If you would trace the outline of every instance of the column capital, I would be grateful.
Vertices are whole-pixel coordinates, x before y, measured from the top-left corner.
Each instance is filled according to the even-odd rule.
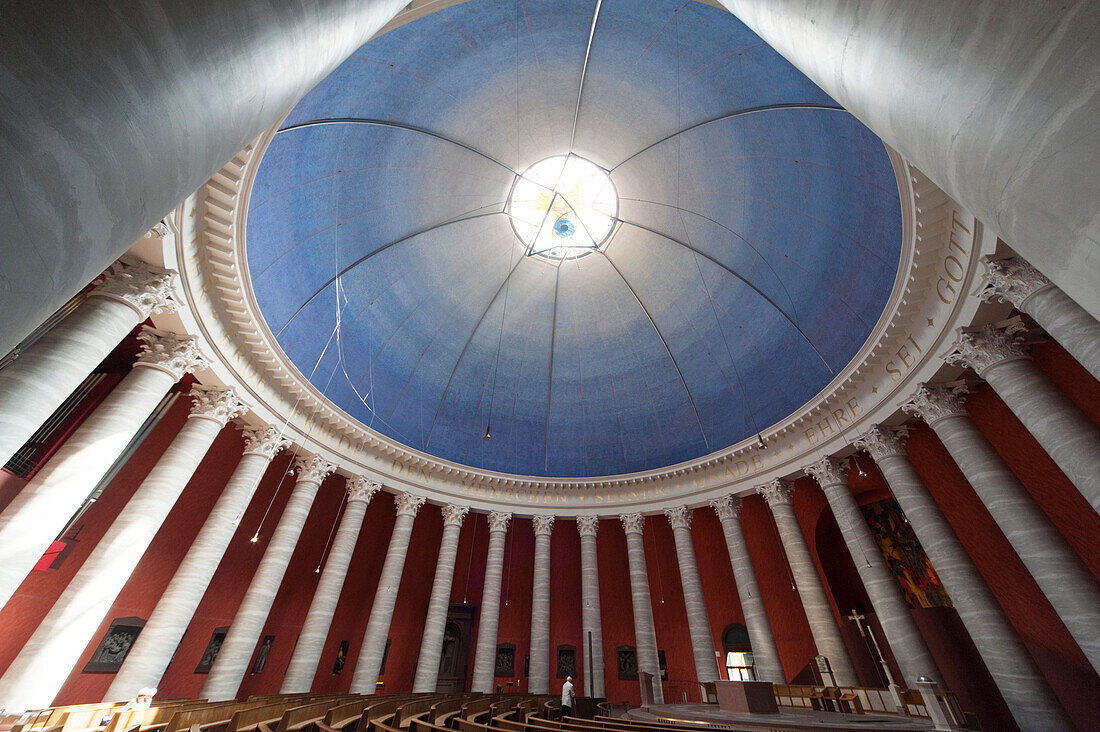
[[[213,420],[223,426],[230,420],[244,414],[250,407],[240,399],[232,388],[205,386],[197,383],[192,385],[190,393],[194,403],[190,411],[189,418],[203,418]]]
[[[442,513],[444,526],[461,526],[465,517],[469,511],[469,507],[455,504],[446,504],[442,509]]]
[[[742,501],[740,497],[731,494],[710,500],[709,504],[715,511],[719,519],[723,523],[728,520],[739,520],[741,515]]]
[[[643,533],[645,518],[641,513],[620,514],[619,518],[626,534],[635,533],[639,535]]]
[[[288,438],[283,437],[281,430],[273,426],[258,428],[245,428],[244,435],[246,440],[244,454],[255,454],[263,456],[270,461],[278,452],[292,444]]]
[[[1020,332],[1025,329],[1021,323],[1017,322],[1003,327],[989,325],[973,330],[960,329],[951,350],[945,357],[946,363],[971,368],[980,376],[991,367],[1009,361],[1030,358],[1021,344]]]
[[[576,520],[578,532],[582,536],[596,536],[599,524],[599,516],[587,515],[585,516],[578,516]]]
[[[930,427],[945,418],[967,415],[963,402],[963,395],[969,391],[964,383],[952,386],[922,383],[911,397],[900,406],[904,412],[925,421]]]
[[[135,264],[127,264],[117,262],[108,269],[105,279],[92,290],[88,295],[113,299],[128,305],[138,313],[140,320],[144,320],[154,313],[174,311],[180,307],[175,297],[174,285],[178,275],[174,270],[164,269],[142,262]]]
[[[357,501],[368,505],[375,494],[383,488],[381,483],[363,476],[358,476],[346,482],[347,502]]]
[[[988,302],[996,300],[1010,303],[1018,309],[1023,310],[1027,300],[1039,292],[1053,286],[1049,279],[1028,262],[1017,256],[996,260],[989,254],[980,259],[985,267],[978,296],[982,300]]]
[[[177,381],[188,373],[208,368],[209,364],[205,356],[199,349],[197,337],[181,335],[144,326],[138,337],[143,343],[139,357],[135,365],[159,369],[173,376]]]
[[[543,535],[548,536],[552,533],[555,516],[542,514],[537,514],[531,517],[535,536]]]
[[[692,515],[692,511],[687,505],[664,509],[664,513],[668,519],[673,529],[686,529],[690,530],[690,526]]]
[[[414,517],[425,502],[425,497],[407,492],[402,492],[395,497],[396,512],[398,516],[406,515]]]
[[[883,458],[895,455],[905,457],[906,453],[900,435],[886,427],[877,424],[853,441],[854,445],[867,451],[877,463]]]
[[[791,500],[790,495],[793,491],[793,486],[779,479],[775,479],[770,482],[756,488],[756,492],[764,497],[770,507],[774,507],[780,505],[791,505]]]
[[[819,485],[823,487],[836,484],[847,484],[846,474],[848,469],[847,463],[839,461],[828,455],[810,465],[804,466],[803,470],[817,481]]]
[[[501,533],[506,532],[512,514],[508,512],[491,511],[488,516],[489,533],[497,532]]]
[[[308,482],[321,483],[325,478],[336,470],[337,466],[330,462],[319,456],[314,456],[304,455],[297,458],[293,469],[298,473],[298,482]]]

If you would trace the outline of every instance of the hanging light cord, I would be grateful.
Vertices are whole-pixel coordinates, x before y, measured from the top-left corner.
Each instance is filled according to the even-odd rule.
[[[334,520],[324,547],[316,568],[315,573],[320,573],[322,565],[328,553],[336,529],[345,507],[347,498],[347,490],[341,500],[341,502]]]

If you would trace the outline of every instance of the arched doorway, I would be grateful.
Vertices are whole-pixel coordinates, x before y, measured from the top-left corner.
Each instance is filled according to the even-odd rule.
[[[735,623],[727,626],[722,635],[723,647],[727,675],[730,680],[756,680],[752,650],[746,627],[742,624]]]

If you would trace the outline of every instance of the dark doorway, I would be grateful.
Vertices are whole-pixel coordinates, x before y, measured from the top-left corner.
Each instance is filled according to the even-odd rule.
[[[445,628],[438,680],[436,689],[437,693],[460,693],[466,691],[467,668],[475,607],[463,604],[452,604],[449,608],[447,622]]]
[[[723,633],[723,649],[724,661],[729,680],[755,680],[754,661],[750,641],[745,625],[735,623],[728,626]]]

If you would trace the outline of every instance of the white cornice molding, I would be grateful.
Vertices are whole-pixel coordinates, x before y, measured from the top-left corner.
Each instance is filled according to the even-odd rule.
[[[692,461],[634,474],[590,478],[556,479],[498,473],[443,460],[399,444],[353,419],[322,395],[285,356],[261,317],[248,278],[244,236],[249,193],[260,161],[277,126],[249,145],[166,220],[173,235],[163,238],[163,266],[178,270],[186,306],[164,317],[200,338],[212,360],[211,372],[250,402],[255,419],[286,426],[285,434],[308,451],[337,463],[345,474],[370,476],[395,493],[407,491],[438,503],[468,505],[479,511],[505,510],[528,516],[552,509],[556,515],[615,515],[637,511],[658,514],[671,504],[697,507],[728,494],[751,494],[756,485],[800,474],[801,467],[850,448],[851,439],[874,424],[897,422],[899,404],[909,398],[918,383],[930,381],[944,365],[941,355],[959,326],[972,326],[981,301],[974,295],[980,255],[993,253],[997,239],[953,200],[892,150],[888,152],[898,180],[903,222],[903,243],[897,276],[883,314],[854,358],[821,392],[786,419],[762,432],[768,448],[761,450],[753,438]]]

